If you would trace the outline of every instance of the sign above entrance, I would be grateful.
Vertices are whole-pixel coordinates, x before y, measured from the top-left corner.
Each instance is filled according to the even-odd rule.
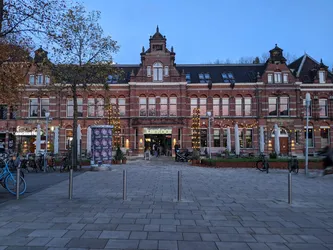
[[[144,128],[144,134],[172,134],[172,128]]]

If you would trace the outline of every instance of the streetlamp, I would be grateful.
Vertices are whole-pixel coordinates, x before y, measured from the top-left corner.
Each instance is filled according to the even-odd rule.
[[[310,93],[306,93],[306,136],[305,153],[305,174],[307,177],[308,173],[308,134],[309,118],[309,108],[311,100],[311,98]]]
[[[208,136],[209,144],[208,142],[209,150],[209,157],[211,160],[211,120],[212,112],[210,111],[207,112],[208,120]]]
[[[47,153],[48,137],[48,124],[50,119],[49,115],[50,117],[50,112],[45,112],[46,124],[46,135],[45,144],[44,159],[44,172],[46,172],[47,164]]]

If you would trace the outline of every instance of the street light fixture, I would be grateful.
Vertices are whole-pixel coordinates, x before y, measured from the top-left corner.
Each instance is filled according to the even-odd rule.
[[[209,149],[209,157],[211,160],[211,120],[212,112],[210,111],[207,112],[208,120],[208,135],[209,145],[208,143]]]
[[[309,118],[309,108],[311,100],[311,98],[310,93],[306,93],[306,136],[305,153],[305,174],[307,177],[308,173],[308,140],[309,134],[308,136]]]
[[[48,125],[50,118],[50,112],[45,112],[46,124],[46,135],[45,144],[44,159],[44,172],[46,172],[47,164],[47,154],[48,138]]]

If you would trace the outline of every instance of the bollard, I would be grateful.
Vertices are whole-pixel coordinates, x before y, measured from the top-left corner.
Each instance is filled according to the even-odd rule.
[[[126,170],[123,170],[123,200],[126,200],[127,198],[127,174]]]
[[[69,175],[69,199],[72,200],[73,192],[73,168],[70,168]]]
[[[292,202],[292,175],[290,172],[288,175],[288,204],[291,204]]]
[[[16,184],[16,199],[19,200],[20,194],[20,163],[19,166],[17,168]]]
[[[182,185],[181,181],[182,173],[181,171],[178,171],[178,201],[181,201],[181,194],[182,190],[180,189],[182,189]]]

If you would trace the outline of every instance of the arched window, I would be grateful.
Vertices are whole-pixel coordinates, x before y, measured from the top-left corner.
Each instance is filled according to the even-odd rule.
[[[162,63],[158,62],[157,62],[153,64],[153,80],[156,81],[162,81],[163,79],[163,67]]]

